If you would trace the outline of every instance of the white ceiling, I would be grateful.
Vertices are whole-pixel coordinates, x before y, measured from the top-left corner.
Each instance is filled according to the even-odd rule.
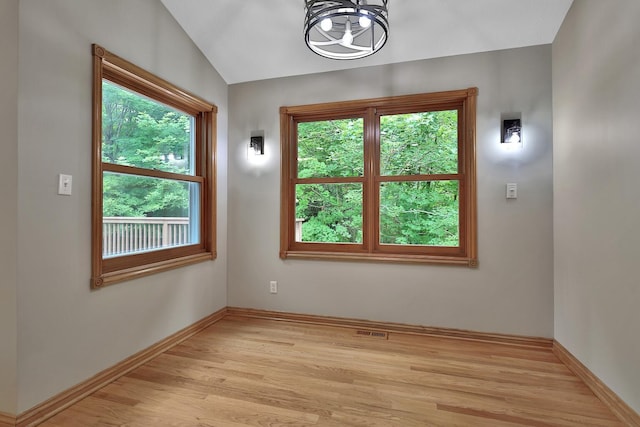
[[[573,0],[389,0],[389,12],[390,32],[389,39],[381,51],[369,57],[357,60],[341,61],[322,58],[309,50],[303,41],[304,0],[162,0],[163,3],[228,84],[273,78],[455,55],[552,43],[559,28]]]

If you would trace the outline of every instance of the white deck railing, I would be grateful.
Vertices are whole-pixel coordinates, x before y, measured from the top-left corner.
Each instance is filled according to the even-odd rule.
[[[295,241],[297,242],[301,242],[302,240],[302,230],[303,222],[306,220],[301,218],[296,218],[295,229]]]
[[[189,218],[185,217],[103,217],[103,257],[107,257],[157,249],[182,245],[191,243],[189,229]],[[302,241],[302,224],[305,219],[296,219],[295,230],[295,241]]]
[[[185,217],[103,217],[103,257],[125,254],[182,245],[190,243],[189,218]]]

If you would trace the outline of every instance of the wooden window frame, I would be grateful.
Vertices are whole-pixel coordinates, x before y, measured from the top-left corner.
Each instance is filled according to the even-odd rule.
[[[281,200],[280,259],[297,258],[354,261],[400,262],[456,265],[478,267],[477,244],[476,148],[476,119],[477,87],[467,89],[423,94],[285,107],[280,107],[281,147]],[[379,182],[429,180],[454,179],[459,182],[459,221],[460,247],[449,247],[379,244]],[[379,163],[380,143],[379,119],[381,115],[436,111],[445,109],[458,110],[458,173],[452,174],[408,176],[401,179],[381,176]],[[301,242],[295,241],[295,184],[342,183],[359,182],[363,183],[363,243],[359,244]],[[364,173],[363,177],[337,178],[297,178],[297,124],[301,122],[326,120],[364,117]]]
[[[91,287],[96,288],[216,258],[216,121],[217,107],[200,98],[185,91],[95,44],[92,46],[93,56],[92,155],[92,266]],[[111,172],[200,183],[200,220],[199,243],[103,259],[103,172]],[[102,84],[104,79],[193,116],[195,120],[195,174],[191,176],[102,162]]]

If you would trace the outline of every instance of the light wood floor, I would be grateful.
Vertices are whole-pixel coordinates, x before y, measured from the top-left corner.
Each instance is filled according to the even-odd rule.
[[[287,426],[517,426],[621,426],[612,413],[547,349],[521,347],[391,333],[387,339],[356,336],[354,330],[325,326],[315,326],[281,321],[228,317],[45,422],[42,426],[257,426],[264,427]]]

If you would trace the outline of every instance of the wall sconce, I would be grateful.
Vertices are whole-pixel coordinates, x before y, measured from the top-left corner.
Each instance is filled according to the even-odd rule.
[[[501,144],[508,144],[508,146],[517,147],[522,147],[522,126],[521,119],[518,114],[517,116],[512,115],[508,118],[502,117],[502,127]]]
[[[264,137],[262,136],[252,136],[250,137],[249,148],[249,153],[257,156],[260,155],[264,155]]]

